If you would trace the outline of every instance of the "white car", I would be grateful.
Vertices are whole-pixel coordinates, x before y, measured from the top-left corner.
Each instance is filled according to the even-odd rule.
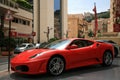
[[[35,43],[34,45],[36,49],[40,49],[39,48],[41,44],[39,43]]]
[[[17,54],[23,52],[23,51],[35,48],[35,46],[31,43],[22,43],[22,44],[18,46],[14,49],[14,53]]]

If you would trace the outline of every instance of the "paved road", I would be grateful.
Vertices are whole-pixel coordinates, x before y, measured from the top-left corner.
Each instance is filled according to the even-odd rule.
[[[66,71],[61,75],[56,77],[45,74],[41,75],[33,75],[35,76],[31,75],[24,75],[12,72],[10,73],[6,72],[2,73],[2,76],[0,73],[0,80],[120,80],[120,58],[116,58],[114,61],[112,66],[110,67],[101,67],[100,65],[85,67],[74,69],[67,71]]]

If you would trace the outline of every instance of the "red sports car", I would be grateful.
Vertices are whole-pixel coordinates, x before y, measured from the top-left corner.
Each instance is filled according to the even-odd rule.
[[[44,48],[40,49],[33,49],[25,51],[21,53],[14,57],[11,61],[11,69],[16,72],[26,74],[39,74],[48,72],[49,73],[52,75],[59,75],[65,70],[71,69],[72,68],[76,68],[78,67],[91,65],[102,64],[104,66],[110,66],[112,64],[114,57],[114,50],[112,45],[111,44],[107,44],[102,42],[97,42],[92,40],[88,40],[79,38],[71,38],[73,39],[68,39],[60,40],[56,41],[45,46]]]

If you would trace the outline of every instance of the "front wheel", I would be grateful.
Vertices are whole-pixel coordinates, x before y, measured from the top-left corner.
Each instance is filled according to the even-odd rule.
[[[64,70],[65,65],[64,60],[60,57],[56,56],[56,57],[51,58],[48,64],[48,68],[47,66],[48,69],[47,69],[50,74],[56,76],[61,74]]]
[[[108,51],[104,53],[103,58],[103,66],[108,66],[112,65],[113,60],[113,56],[111,52],[109,51]]]

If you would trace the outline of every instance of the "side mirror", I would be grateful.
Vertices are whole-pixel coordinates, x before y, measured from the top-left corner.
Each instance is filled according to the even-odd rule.
[[[71,45],[70,47],[69,45],[67,49],[75,49],[79,47],[76,45]]]
[[[99,47],[100,45],[100,43],[98,43],[97,42],[96,47]]]

